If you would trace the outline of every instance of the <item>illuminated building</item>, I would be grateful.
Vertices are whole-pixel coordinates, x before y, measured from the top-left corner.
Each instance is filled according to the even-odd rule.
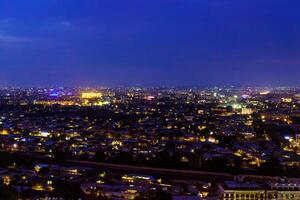
[[[81,105],[84,106],[102,106],[110,104],[110,102],[103,99],[102,98],[102,93],[98,92],[83,92],[81,95],[82,102]]]
[[[125,175],[123,176],[122,177],[122,181],[127,182],[133,183],[136,182],[140,182],[151,183],[155,182],[155,178],[151,176],[147,176],[135,175]]]
[[[108,101],[100,101],[96,102],[92,105],[97,106],[101,106],[110,104],[110,102]]]
[[[222,200],[281,200],[296,199],[300,199],[300,184],[296,183],[278,183],[260,184],[252,182],[241,182],[229,181],[225,181],[224,184],[219,184],[219,199]]]
[[[8,131],[4,129],[5,130],[0,131],[0,135],[8,135],[10,133]]]
[[[49,137],[50,135],[50,133],[48,132],[43,131],[42,133],[41,131],[39,135],[42,137]]]
[[[298,143],[300,143],[300,134],[296,134],[295,137],[295,141]]]
[[[262,95],[266,95],[270,94],[270,91],[266,90],[267,91],[262,91],[258,94]]]
[[[147,96],[143,98],[147,99],[146,100],[150,101],[156,98],[153,96]]]
[[[76,102],[70,101],[52,101],[48,100],[50,101],[34,101],[34,104],[39,105],[51,106],[54,105],[69,106],[77,105],[76,104]]]
[[[288,183],[272,183],[268,185],[269,187],[269,188],[266,192],[266,197],[269,199],[283,200],[292,199],[300,199],[300,184]]]
[[[244,115],[249,115],[253,114],[253,110],[250,108],[242,108],[241,114]]]
[[[10,185],[11,181],[12,181],[10,176],[4,176],[3,179],[3,184],[6,185]]]
[[[84,99],[92,99],[101,98],[102,97],[102,93],[98,92],[84,92],[81,94],[81,98]]]
[[[242,107],[242,105],[238,104],[233,104],[231,105],[233,109],[241,109]]]
[[[233,181],[225,181],[224,184],[219,185],[219,199],[222,200],[264,200],[265,198],[265,190],[259,185],[255,183],[241,183]]]
[[[290,98],[283,98],[280,100],[284,103],[291,103],[293,100]]]

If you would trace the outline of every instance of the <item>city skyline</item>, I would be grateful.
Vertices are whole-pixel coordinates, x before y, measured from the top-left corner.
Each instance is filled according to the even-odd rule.
[[[235,85],[299,85],[300,62],[299,57],[300,52],[297,48],[300,42],[299,7],[299,1],[293,0],[288,3],[282,0],[262,1],[194,1],[111,1],[107,2],[101,1],[45,1],[39,2],[31,0],[25,2],[17,0],[13,2],[0,2],[0,85],[27,86],[47,86],[52,85],[75,86],[120,86],[178,86]]]

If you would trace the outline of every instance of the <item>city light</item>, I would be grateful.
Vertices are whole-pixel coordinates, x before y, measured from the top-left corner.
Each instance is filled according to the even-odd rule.
[[[84,99],[90,99],[101,98],[102,96],[103,95],[99,92],[84,92],[81,94],[81,98]]]

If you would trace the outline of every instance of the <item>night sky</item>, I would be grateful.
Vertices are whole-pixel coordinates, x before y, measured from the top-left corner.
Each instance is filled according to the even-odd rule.
[[[117,0],[0,0],[0,85],[25,86],[48,86],[53,85],[76,86],[174,86],[227,85],[300,85],[300,0]]]

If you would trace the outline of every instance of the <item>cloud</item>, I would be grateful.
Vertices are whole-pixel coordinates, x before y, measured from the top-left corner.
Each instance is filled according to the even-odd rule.
[[[288,59],[272,59],[262,60],[261,63],[269,64],[278,65],[300,65],[300,59],[298,58],[290,58]]]
[[[21,40],[20,39],[20,38],[13,36],[8,35],[0,34],[0,41],[5,42],[13,42]]]
[[[30,41],[30,39],[28,38],[16,36],[7,34],[0,33],[0,42],[7,42],[5,43],[14,42],[23,42]]]
[[[0,19],[0,27],[2,28],[6,28],[11,27],[13,23],[12,22],[10,19],[8,19],[4,18],[6,19]]]
[[[68,28],[72,27],[72,23],[68,21],[62,21],[58,23],[60,24],[58,25],[61,25],[63,27]]]
[[[0,19],[0,31],[1,29],[0,36],[0,42],[2,43],[23,42],[30,41],[31,39],[26,37],[15,34],[16,30],[21,26],[18,26],[14,20],[8,19]]]
[[[19,21],[13,19],[5,18],[0,19],[0,42],[3,43],[29,42],[39,40],[47,40],[52,37],[56,37],[57,35],[69,30],[73,29],[74,27],[73,23],[67,20],[55,21],[49,21],[45,23],[39,20]]]

